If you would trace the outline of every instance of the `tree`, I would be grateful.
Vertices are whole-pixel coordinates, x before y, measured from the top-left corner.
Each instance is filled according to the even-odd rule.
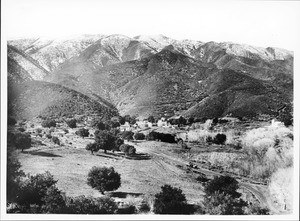
[[[91,151],[91,154],[93,154],[93,152],[97,152],[99,150],[96,144],[97,143],[90,143],[86,145],[86,150]]]
[[[100,149],[103,149],[106,154],[107,149],[108,150],[112,150],[115,149],[117,137],[115,136],[111,133],[107,131],[97,130],[95,132],[95,142],[98,150],[97,151]]]
[[[67,210],[69,214],[114,214],[117,210],[117,205],[113,199],[109,197],[102,197],[96,198],[81,196],[80,196],[72,198],[68,198],[67,203]]]
[[[135,134],[131,131],[125,131],[121,134],[121,138],[128,141],[133,140],[133,135]]]
[[[71,119],[66,122],[69,127],[72,128],[76,128],[77,126],[77,120],[73,118],[74,119]]]
[[[58,137],[54,136],[51,138],[51,139],[54,144],[60,145],[60,141]]]
[[[66,209],[66,204],[63,196],[62,195],[60,190],[55,186],[51,186],[47,189],[46,194],[42,199],[43,203],[44,202],[41,209],[43,213],[52,213],[57,214],[64,213]]]
[[[80,128],[79,130],[75,132],[75,134],[83,138],[86,137],[90,136],[89,135],[89,130],[84,128]]]
[[[24,148],[25,149],[27,149],[31,147],[31,138],[30,134],[26,133],[19,132],[19,133],[14,134],[14,144],[17,149],[21,149],[23,153]]]
[[[171,185],[165,185],[161,187],[161,192],[155,195],[154,206],[154,213],[159,214],[189,214],[191,213],[191,209],[187,204],[185,195],[183,194],[181,189],[174,187],[169,186]]]
[[[49,172],[45,172],[44,174],[38,174],[33,176],[29,176],[28,179],[23,182],[20,188],[20,190],[17,197],[17,203],[26,207],[28,207],[32,204],[35,204],[41,207],[44,203],[43,199],[46,197],[48,188],[54,186],[54,188],[57,182]]]
[[[45,120],[41,123],[42,127],[48,127],[48,128],[52,127],[56,127],[56,121],[54,120]]]
[[[95,167],[95,166],[89,171],[87,181],[88,185],[104,194],[105,191],[111,191],[115,190],[119,188],[121,184],[121,178],[119,173],[115,172],[114,168],[112,167]]]
[[[133,137],[135,140],[144,140],[145,139],[145,135],[142,133],[135,133]]]
[[[148,117],[148,121],[152,123],[155,123],[156,121],[154,117],[154,116],[151,115]]]
[[[244,210],[247,205],[247,203],[241,199],[239,198],[234,198],[232,195],[217,191],[210,195],[206,195],[204,201],[205,209],[206,213],[210,214],[211,215],[242,215],[244,214]]]
[[[219,134],[219,133],[214,137],[213,142],[213,143],[218,144],[224,144],[226,140],[226,135],[224,134]]]
[[[237,198],[241,196],[241,194],[236,190],[239,188],[238,183],[235,179],[229,176],[218,176],[220,177],[215,177],[215,178],[211,180],[205,188],[205,191],[206,195],[212,195],[216,192],[223,193],[230,195],[234,198]]]
[[[25,176],[25,174],[21,169],[20,171],[21,166],[20,162],[17,160],[11,148],[8,148],[7,157],[7,187],[7,201],[10,202],[14,202],[17,196],[17,194],[19,191],[20,186],[21,178]]]

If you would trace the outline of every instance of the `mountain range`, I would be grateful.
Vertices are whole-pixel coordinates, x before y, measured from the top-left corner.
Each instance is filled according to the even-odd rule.
[[[75,93],[85,105],[93,103],[98,105],[89,107],[90,111],[95,108],[94,112],[112,115],[118,112],[122,115],[129,114],[144,118],[150,115],[170,117],[176,115],[198,118],[210,118],[228,115],[240,117],[254,117],[261,114],[276,115],[279,109],[286,105],[290,105],[293,100],[293,52],[283,49],[270,47],[264,48],[226,42],[222,43],[187,40],[178,41],[162,35],[154,36],[137,36],[132,38],[121,35],[85,35],[70,39],[45,39],[41,38],[23,39],[8,41],[8,72],[9,90],[13,96],[9,97],[9,106],[12,114],[17,118],[31,118],[55,107],[61,109],[61,102],[65,99],[69,101]],[[40,105],[34,92],[35,88],[40,91],[39,96],[45,97]],[[47,97],[41,89],[47,85],[48,94],[53,92],[53,98]],[[70,111],[75,114],[83,111],[82,107]],[[32,111],[32,100],[39,107]]]

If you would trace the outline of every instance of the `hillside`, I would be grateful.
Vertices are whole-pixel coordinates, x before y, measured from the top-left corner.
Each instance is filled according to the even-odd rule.
[[[183,116],[201,118],[211,118],[228,115],[239,117],[254,117],[262,114],[277,115],[278,110],[285,105],[289,105],[289,101],[293,99],[290,90],[285,90],[281,87],[277,87],[269,81],[264,81],[253,78],[241,72],[237,72],[229,69],[225,69],[210,76],[204,81],[201,84],[202,89],[206,96],[203,100],[183,113]]]
[[[23,76],[27,71],[32,79],[56,83],[77,91],[109,106],[115,105],[121,114],[128,114],[146,117],[150,115],[169,116],[182,113],[188,116],[220,116],[226,114],[231,114],[252,116],[256,113],[275,114],[277,108],[292,101],[293,93],[293,53],[287,50],[269,47],[264,48],[226,42],[222,43],[187,40],[175,40],[162,35],[154,36],[138,36],[131,38],[121,35],[95,35],[93,36],[82,36],[72,39],[56,40],[34,39],[26,39],[15,41],[9,41],[8,44],[17,49],[19,53],[11,52],[9,56],[18,70],[22,70]],[[248,111],[240,111],[246,108]]]
[[[106,106],[76,91],[66,88],[62,86],[50,83],[38,81],[28,81],[19,84],[13,83],[9,85],[8,96],[8,109],[9,115],[14,117],[17,119],[29,119],[40,116],[45,118],[49,117],[53,118],[66,117],[72,117],[76,114],[81,115],[97,114],[104,118],[110,118],[119,114],[117,110]]]

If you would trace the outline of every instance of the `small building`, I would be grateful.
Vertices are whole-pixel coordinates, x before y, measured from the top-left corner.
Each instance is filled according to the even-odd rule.
[[[129,122],[125,122],[125,124],[120,126],[120,130],[121,132],[124,131],[130,131],[131,130],[131,126],[130,126]]]

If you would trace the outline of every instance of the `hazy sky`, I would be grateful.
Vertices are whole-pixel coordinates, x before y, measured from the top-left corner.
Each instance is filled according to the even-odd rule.
[[[225,1],[159,0],[6,0],[2,6],[3,14],[2,24],[7,38],[39,36],[59,37],[82,34],[122,34],[132,37],[138,35],[149,35],[162,34],[177,39],[190,39],[204,41],[215,41],[219,42],[228,41],[266,47],[271,46],[294,50],[296,43],[299,47],[300,31],[300,2],[292,1]]]

